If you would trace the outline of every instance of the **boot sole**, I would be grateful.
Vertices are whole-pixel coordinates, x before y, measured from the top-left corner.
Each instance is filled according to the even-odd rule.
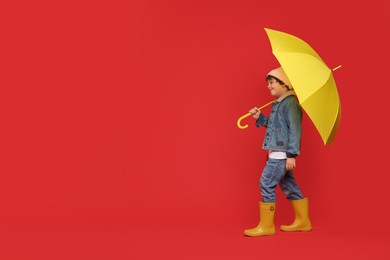
[[[288,232],[308,232],[312,231],[312,228],[310,227],[306,228],[302,228],[289,230],[280,229],[281,231]]]
[[[267,236],[271,236],[276,234],[276,231],[275,233],[269,234],[254,235],[243,234],[245,235],[243,236],[252,237],[256,237]]]

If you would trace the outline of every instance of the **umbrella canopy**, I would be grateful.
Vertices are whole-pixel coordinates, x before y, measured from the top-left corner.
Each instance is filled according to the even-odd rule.
[[[314,50],[312,47],[302,40],[292,35],[282,32],[265,28],[267,34],[271,44],[273,53],[284,70],[294,89],[301,105],[312,121],[319,133],[325,145],[332,143],[336,135],[340,121],[341,113],[341,104],[332,71]]]

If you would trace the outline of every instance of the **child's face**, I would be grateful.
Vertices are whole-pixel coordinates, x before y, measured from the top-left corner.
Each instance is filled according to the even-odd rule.
[[[281,96],[289,90],[285,87],[286,86],[281,85],[278,81],[274,79],[270,79],[269,81],[268,79],[268,88],[270,91],[270,93],[272,96],[279,97]]]

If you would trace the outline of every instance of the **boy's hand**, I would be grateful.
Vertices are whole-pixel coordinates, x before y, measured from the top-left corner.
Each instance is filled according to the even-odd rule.
[[[256,107],[255,107],[248,112],[252,113],[253,117],[257,120],[260,116],[261,111]]]
[[[293,170],[296,166],[296,159],[294,158],[287,158],[286,165],[286,170],[289,171]]]

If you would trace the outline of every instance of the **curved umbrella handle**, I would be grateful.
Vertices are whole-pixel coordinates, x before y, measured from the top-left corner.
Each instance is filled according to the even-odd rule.
[[[237,124],[238,128],[242,129],[246,129],[248,126],[248,124],[247,124],[243,126],[241,125],[241,121],[246,118],[252,115],[254,115],[250,112],[242,116],[238,119]],[[273,103],[275,102],[273,101],[270,102],[264,105],[257,109],[260,110]]]
[[[238,128],[242,129],[246,129],[248,126],[248,124],[247,124],[243,126],[241,125],[241,121],[246,118],[252,115],[253,115],[253,114],[249,112],[249,113],[246,114],[242,116],[238,119],[237,124]]]

